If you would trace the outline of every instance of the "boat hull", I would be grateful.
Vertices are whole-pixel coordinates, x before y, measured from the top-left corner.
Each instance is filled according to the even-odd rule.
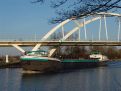
[[[79,63],[75,62],[71,62],[73,63],[68,62],[67,63],[63,63],[62,66],[62,70],[66,70],[79,69],[92,68],[103,66],[106,66],[106,62],[77,62]]]
[[[22,61],[22,67],[24,71],[30,71],[28,72],[33,71],[37,71],[41,73],[52,72],[56,72],[75,69],[91,68],[102,66],[106,66],[106,61],[98,62],[100,61],[94,60],[75,60],[77,61],[73,60],[65,60],[61,61],[49,60],[42,62],[44,61],[31,60],[27,61],[23,60],[25,61]]]
[[[40,73],[51,72],[55,72],[59,70],[60,70],[60,62],[51,60],[50,62],[49,60],[45,62],[38,61],[34,61],[32,60],[30,61],[22,61],[22,67],[25,73],[25,71],[30,71],[28,72],[33,71],[39,71]]]

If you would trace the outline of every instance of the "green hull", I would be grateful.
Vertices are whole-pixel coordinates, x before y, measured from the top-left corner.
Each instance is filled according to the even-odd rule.
[[[44,59],[32,58],[20,58],[21,61],[33,61],[34,59],[34,61],[47,62],[48,60],[49,59]]]
[[[99,60],[93,59],[66,59],[59,61],[64,63],[65,61],[65,63],[68,62],[78,62],[76,63],[81,62],[99,62]],[[44,59],[34,58],[22,58],[19,60],[24,61],[35,61],[44,62],[48,62],[49,60],[48,59]]]
[[[89,59],[66,59],[62,61],[63,63],[66,62],[64,63],[69,62],[78,62],[76,63],[81,62],[99,62],[99,60]]]

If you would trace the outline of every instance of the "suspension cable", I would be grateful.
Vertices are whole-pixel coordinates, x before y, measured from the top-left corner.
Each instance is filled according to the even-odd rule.
[[[119,22],[118,31],[118,43],[120,40],[120,24],[121,22],[119,18]]]
[[[100,18],[100,22],[99,29],[99,40],[101,40],[101,35],[102,23],[102,18]]]
[[[84,19],[84,26],[85,36],[85,40],[87,40],[87,32],[85,22],[85,17]]]
[[[104,14],[104,21],[105,25],[106,37],[107,41],[108,39],[108,34],[107,27],[106,18]]]
[[[64,26],[62,24],[62,35],[63,39],[65,34],[64,33]]]
[[[79,27],[79,42],[81,38],[80,39],[81,36],[80,35],[81,29]]]

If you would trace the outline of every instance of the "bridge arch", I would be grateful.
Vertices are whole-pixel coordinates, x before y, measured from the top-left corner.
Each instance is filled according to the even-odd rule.
[[[26,51],[20,46],[29,46],[29,45],[35,46],[32,50],[34,51],[39,50],[37,49],[43,45],[42,42],[44,42],[48,41],[48,39],[49,37],[60,29],[62,29],[62,37],[58,40],[55,41],[57,42],[64,42],[68,41],[67,39],[77,31],[79,31],[78,34],[80,34],[79,32],[83,30],[79,29],[83,27],[84,31],[82,31],[86,34],[84,34],[85,40],[82,42],[86,42],[87,36],[88,38],[87,33],[87,28],[88,24],[91,25],[92,23],[93,22],[99,20],[100,22],[99,27],[100,25],[99,30],[99,38],[98,42],[102,41],[101,40],[100,36],[101,24],[102,19],[104,19],[105,21],[104,23],[106,31],[105,29],[106,40],[107,39],[108,41],[107,40],[108,44],[110,41],[108,39],[109,39],[108,36],[108,31],[107,33],[108,28],[106,27],[106,17],[121,17],[121,14],[113,13],[103,12],[99,12],[101,13],[96,13],[98,14],[87,16],[89,17],[93,17],[90,19],[91,18],[84,19],[87,17],[83,17],[80,19],[84,20],[80,22],[80,21],[73,18],[72,19],[68,19],[59,24],[49,31],[41,40],[37,41],[31,41],[32,43],[30,44],[30,42],[22,40],[23,41],[10,41],[6,42],[5,40],[5,43],[1,42],[0,46],[4,45],[5,46],[12,46],[18,49],[19,51],[24,52]],[[73,22],[74,25],[76,25],[72,28],[68,30],[69,31],[65,33],[64,30],[65,32],[65,26],[66,26],[71,22]],[[116,25],[119,25],[118,27],[117,40],[116,43],[117,41],[116,45],[119,41],[120,43],[120,26],[121,21],[119,19],[119,24]],[[50,52],[49,56],[52,56],[56,50],[56,48],[52,48],[54,49],[50,50]],[[80,39],[80,35],[77,36],[79,37],[78,40],[75,42],[81,42],[82,40]],[[53,40],[50,40],[50,42],[53,42]],[[104,43],[106,42],[105,40]],[[90,42],[89,40],[88,42]]]
[[[60,28],[62,29],[62,32],[63,36],[60,40],[59,38],[59,41],[66,41],[66,39],[70,37],[70,36],[81,28],[84,27],[85,35],[85,40],[87,38],[86,31],[86,26],[85,28],[86,25],[95,21],[100,20],[99,35],[99,41],[100,39],[101,26],[101,22],[102,16],[104,18],[105,28],[106,38],[108,41],[108,35],[106,21],[106,17],[114,17],[112,16],[117,17],[121,17],[121,14],[106,12],[99,12],[101,13],[97,13],[94,15],[89,15],[93,17],[94,18],[85,21],[85,17],[83,17],[84,19],[84,21],[80,23],[79,21],[78,23],[78,20],[71,18],[73,19],[68,19],[64,21],[49,31],[41,40],[41,41],[45,41],[53,34]],[[70,22],[72,21],[78,26],[75,27],[67,33],[65,35],[64,30],[63,26],[64,26]],[[34,51],[38,50],[39,46],[40,48],[42,44],[38,44],[31,50]],[[56,50],[56,48],[52,48],[54,49],[50,50],[50,52],[49,56],[52,56]],[[119,25],[118,37],[118,41],[119,41],[120,33],[119,35],[120,31],[120,23]]]

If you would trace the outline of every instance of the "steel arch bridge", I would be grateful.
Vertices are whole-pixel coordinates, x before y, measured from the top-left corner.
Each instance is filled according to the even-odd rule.
[[[77,20],[73,18],[72,19],[68,19],[62,22],[50,30],[41,40],[37,41],[0,41],[0,46],[12,46],[16,48],[22,52],[24,52],[26,51],[22,49],[21,46],[33,46],[35,47],[31,50],[34,51],[35,51],[42,46],[71,46],[69,45],[75,46],[80,45],[88,46],[101,45],[101,46],[105,45],[109,46],[111,45],[115,46],[119,46],[121,45],[120,38],[120,30],[121,18],[120,20],[121,14],[114,13],[102,12],[101,13],[97,13],[97,14],[84,17],[81,17],[81,18]],[[111,34],[117,33],[116,34],[115,38],[113,35],[113,38],[117,39],[115,40],[111,40],[110,37],[108,28],[111,28],[107,26],[107,17],[111,18],[111,20],[113,16],[116,20],[117,18],[117,22],[116,26],[114,23],[110,26],[113,27],[117,26],[117,28],[115,28],[116,31],[113,30],[114,32],[111,31],[110,35]],[[96,33],[88,33],[87,26],[95,22],[96,22],[95,26],[93,26]],[[56,50],[56,48],[50,49],[49,56],[52,56]],[[96,39],[92,37],[95,37],[96,35],[97,39]],[[98,27],[97,29],[94,27]],[[80,37],[84,36],[83,37],[83,38]],[[68,26],[70,27],[65,27]],[[109,23],[111,23],[110,21]],[[103,35],[102,33],[103,31]],[[69,31],[66,31],[67,30]]]

